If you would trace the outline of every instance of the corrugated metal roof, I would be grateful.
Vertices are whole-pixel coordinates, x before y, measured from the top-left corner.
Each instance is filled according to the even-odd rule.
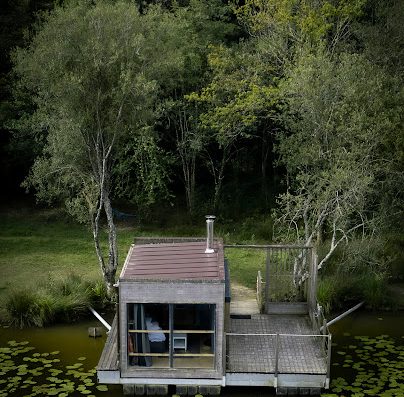
[[[121,280],[130,279],[141,279],[194,280],[216,280],[220,281],[224,280],[224,265],[223,246],[222,242],[215,240],[214,245],[215,253],[205,254],[206,242],[184,242],[132,245],[127,257],[125,264],[120,277]]]

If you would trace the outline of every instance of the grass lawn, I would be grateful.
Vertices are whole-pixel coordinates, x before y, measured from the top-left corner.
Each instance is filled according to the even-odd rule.
[[[240,284],[253,289],[256,289],[256,280],[258,271],[260,270],[262,275],[265,276],[265,267],[266,255],[265,250],[255,249],[225,248],[225,255],[229,262],[230,274],[231,279],[236,281]]]
[[[72,221],[57,210],[32,210],[24,209],[9,209],[0,211],[0,315],[7,295],[14,289],[35,288],[42,283],[46,283],[49,279],[56,280],[67,276],[72,273],[80,275],[84,280],[94,280],[99,279],[101,274],[95,253],[91,233],[89,229]],[[127,251],[135,236],[205,236],[205,226],[202,219],[200,226],[194,227],[187,225],[180,225],[172,223],[170,227],[145,226],[141,227],[134,222],[117,224],[120,265],[124,262]],[[258,269],[262,269],[264,265],[263,252],[252,250],[226,249],[226,255],[229,260],[232,279],[236,280],[242,284],[254,288]],[[228,230],[218,228],[215,233],[225,238],[228,243],[240,242],[237,233],[230,234]]]
[[[14,289],[34,288],[41,283],[46,283],[49,278],[56,279],[65,277],[71,273],[79,274],[84,279],[95,280],[100,278],[100,270],[95,254],[91,233],[86,227],[67,220],[56,211],[46,210],[33,212],[23,209],[18,211],[12,210],[0,212],[0,301],[2,306],[8,293]],[[119,247],[122,253],[126,252],[133,238],[133,233],[127,228],[119,231]]]

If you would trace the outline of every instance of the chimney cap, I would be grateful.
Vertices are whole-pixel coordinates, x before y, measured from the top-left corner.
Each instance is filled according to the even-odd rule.
[[[206,220],[215,220],[216,218],[216,216],[212,215],[207,215],[205,216]]]

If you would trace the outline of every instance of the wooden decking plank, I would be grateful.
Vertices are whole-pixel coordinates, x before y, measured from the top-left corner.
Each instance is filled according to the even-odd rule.
[[[98,364],[97,366],[97,370],[101,370],[105,371],[112,370],[118,370],[118,365],[117,342],[117,316],[115,316],[103,350]]]

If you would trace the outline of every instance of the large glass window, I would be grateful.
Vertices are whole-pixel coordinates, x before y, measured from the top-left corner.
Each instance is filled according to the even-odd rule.
[[[128,363],[130,366],[149,367],[162,368],[170,366],[169,342],[170,331],[169,328],[169,304],[127,304],[128,311],[127,315],[128,321]]]
[[[214,356],[215,348],[214,344],[215,340],[215,305],[203,304],[186,304],[180,305],[173,305],[173,368],[214,368]]]
[[[214,368],[215,344],[215,305],[207,304],[140,304],[134,303],[127,305],[128,333],[128,340],[127,345],[129,366],[160,368]]]

